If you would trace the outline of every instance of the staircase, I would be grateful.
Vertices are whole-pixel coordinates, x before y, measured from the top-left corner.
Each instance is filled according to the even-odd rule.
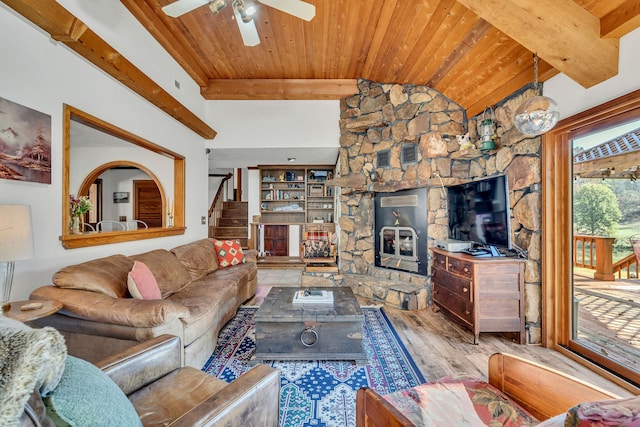
[[[209,237],[224,240],[238,240],[243,248],[248,248],[248,206],[247,202],[226,201],[228,202],[223,202],[223,206],[217,226],[209,226]]]

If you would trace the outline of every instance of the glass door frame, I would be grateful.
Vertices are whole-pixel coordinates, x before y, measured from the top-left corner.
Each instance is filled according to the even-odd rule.
[[[542,194],[543,200],[542,225],[542,276],[542,346],[553,348],[626,388],[637,393],[640,389],[627,381],[640,385],[640,375],[580,345],[572,340],[572,278],[573,274],[572,243],[573,205],[572,182],[572,141],[577,138],[606,129],[621,123],[640,117],[640,90],[638,90],[560,121],[557,126],[542,137]]]

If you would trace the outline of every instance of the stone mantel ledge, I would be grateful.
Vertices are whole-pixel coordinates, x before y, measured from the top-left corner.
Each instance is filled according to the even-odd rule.
[[[334,178],[325,182],[325,185],[341,187],[344,195],[355,193],[395,192],[403,190],[433,186],[438,186],[443,185],[445,186],[458,184],[464,181],[462,179],[446,177],[441,178],[435,177],[428,179],[421,179],[397,181],[385,182],[373,182],[366,185],[366,179],[364,175],[349,175],[351,176]]]

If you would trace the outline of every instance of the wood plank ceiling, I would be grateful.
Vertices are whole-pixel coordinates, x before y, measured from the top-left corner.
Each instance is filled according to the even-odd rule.
[[[205,99],[337,99],[355,93],[357,78],[387,83],[410,83],[431,86],[464,107],[470,117],[533,81],[533,51],[540,56],[539,81],[544,81],[561,71],[586,87],[590,87],[615,75],[617,71],[619,37],[640,26],[640,1],[634,0],[397,0],[306,0],[316,6],[316,18],[307,22],[259,3],[255,20],[261,43],[253,47],[244,47],[229,5],[216,15],[205,5],[178,18],[167,17],[160,8],[174,0],[120,0],[197,82]]]

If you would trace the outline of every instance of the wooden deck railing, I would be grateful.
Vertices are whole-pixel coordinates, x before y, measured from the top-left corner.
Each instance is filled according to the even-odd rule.
[[[631,254],[613,264],[612,267],[614,275],[618,278],[624,278],[628,279],[633,278],[638,278],[639,268],[638,260],[634,253]],[[634,275],[630,274],[635,271]],[[624,274],[627,277],[623,277]]]
[[[592,269],[595,269],[594,279],[599,280],[615,280],[612,263],[614,238],[593,236],[574,235],[573,244],[573,262],[574,266]]]
[[[616,238],[608,238],[604,237],[575,235],[573,241],[573,256],[574,266],[595,270],[594,279],[599,280],[615,280],[615,277],[620,278],[639,278],[640,268],[637,258],[633,252],[617,262],[613,263],[613,244]]]

